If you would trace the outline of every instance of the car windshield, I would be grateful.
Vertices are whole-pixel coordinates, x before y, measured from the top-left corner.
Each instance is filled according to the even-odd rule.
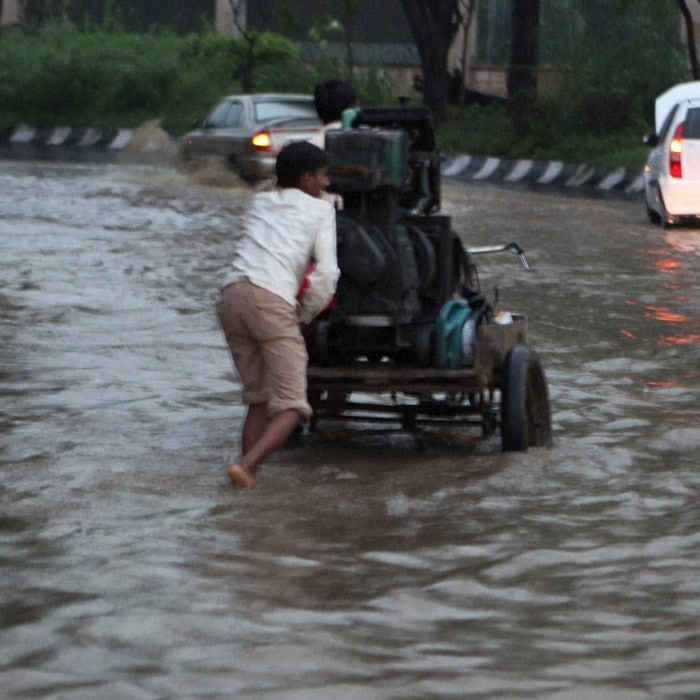
[[[263,100],[255,102],[255,121],[259,123],[265,123],[282,119],[319,120],[314,104],[312,100],[277,100]]]
[[[659,132],[659,141],[664,141],[667,133],[670,128],[672,122],[677,110],[678,110],[678,105],[675,105],[669,113],[663,123],[661,128]]]

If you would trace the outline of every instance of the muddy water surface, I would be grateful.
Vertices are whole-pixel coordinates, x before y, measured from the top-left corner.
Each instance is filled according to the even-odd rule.
[[[252,492],[235,492],[225,479],[225,466],[238,449],[239,391],[212,307],[250,190],[165,169],[5,162],[0,169],[0,686],[6,698],[296,698],[623,698],[695,697],[700,691],[700,407],[700,231],[686,227],[664,231],[647,223],[642,203],[445,184],[445,209],[469,244],[520,241],[533,269],[526,273],[509,253],[479,260],[484,289],[498,288],[502,308],[526,313],[549,380],[555,432],[553,449],[501,455],[497,440],[483,443],[461,436],[425,441],[405,437],[325,432],[300,439],[272,458]]]

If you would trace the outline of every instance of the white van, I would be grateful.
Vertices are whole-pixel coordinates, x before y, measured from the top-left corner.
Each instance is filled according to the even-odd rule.
[[[656,134],[645,137],[645,143],[652,147],[644,171],[644,184],[646,208],[650,220],[665,227],[686,219],[700,217],[700,81],[693,81],[675,86],[658,97],[655,106],[655,120]]]

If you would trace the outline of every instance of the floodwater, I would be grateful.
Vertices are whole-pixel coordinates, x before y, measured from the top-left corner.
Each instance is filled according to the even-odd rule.
[[[0,168],[0,686],[3,698],[96,699],[238,698],[312,700],[444,698],[651,699],[700,695],[700,231],[689,227],[664,231],[648,223],[641,202],[444,183],[444,210],[473,246],[517,240],[525,249],[532,269],[527,273],[508,252],[479,259],[482,286],[499,290],[501,308],[528,314],[530,343],[538,350],[548,378],[554,422],[554,448],[502,455],[496,438],[483,442],[462,434],[425,440],[344,429],[302,436],[268,461],[255,488],[243,493],[229,486],[224,468],[238,450],[239,390],[212,308],[250,190],[166,167],[14,162]]]

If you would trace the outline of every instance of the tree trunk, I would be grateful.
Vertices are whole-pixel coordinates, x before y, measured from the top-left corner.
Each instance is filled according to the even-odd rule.
[[[686,32],[687,46],[689,59],[692,75],[695,80],[700,79],[700,70],[695,41],[695,35],[692,15],[687,5],[686,0],[677,0],[677,3],[683,16],[685,25]]]
[[[476,11],[477,0],[468,0],[463,3],[462,36],[462,41],[460,62],[461,74],[459,97],[459,106],[464,110],[466,99],[466,84],[468,80],[468,54],[469,36],[473,18]]]
[[[238,76],[241,81],[241,88],[244,93],[252,93],[254,90],[254,72],[256,67],[255,56],[255,48],[259,34],[248,32],[246,28],[241,23],[242,0],[229,0],[232,13],[233,24],[240,34],[246,43],[246,53]]]
[[[425,104],[431,109],[435,124],[438,125],[446,120],[448,115],[448,69],[447,65],[449,50],[460,23],[459,0],[401,0],[421,60],[423,76],[423,91]]]
[[[521,92],[533,94],[537,93],[538,36],[540,9],[540,0],[511,0],[511,42],[510,63],[508,77],[508,97],[511,98]]]
[[[431,109],[435,125],[438,125],[448,119],[448,73],[447,68],[448,48],[441,42],[435,42],[426,46],[421,58],[423,70],[423,91],[425,104]]]
[[[356,17],[361,5],[360,0],[345,0],[344,5],[344,31],[348,80],[353,83],[355,75],[354,44],[355,26]]]
[[[254,92],[254,74],[256,66],[255,55],[255,47],[258,39],[258,35],[254,35],[246,34],[244,38],[247,44],[245,56],[240,72],[241,86],[244,93],[250,93]]]

